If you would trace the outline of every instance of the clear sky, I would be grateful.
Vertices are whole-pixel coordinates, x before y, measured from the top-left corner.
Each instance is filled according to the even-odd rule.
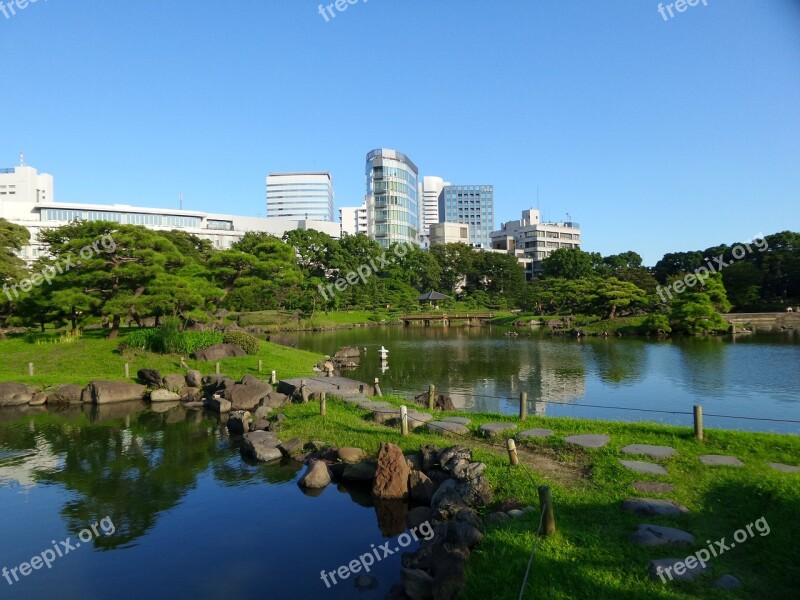
[[[547,220],[565,220],[567,213],[584,228],[583,249],[607,254],[634,249],[653,265],[667,251],[697,249],[800,226],[800,0],[705,0],[665,21],[653,0],[359,0],[326,22],[313,0],[168,1],[39,0],[7,18],[0,13],[2,108],[0,119],[0,167],[18,165],[18,152],[25,151],[26,163],[55,176],[55,200],[176,207],[182,191],[185,208],[248,215],[265,214],[265,175],[272,170],[328,170],[333,173],[337,207],[363,202],[365,154],[374,147],[391,147],[409,155],[424,175],[437,175],[458,184],[494,184],[496,226],[538,203]]]

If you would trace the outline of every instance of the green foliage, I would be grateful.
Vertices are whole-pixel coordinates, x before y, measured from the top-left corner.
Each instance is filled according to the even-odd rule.
[[[223,341],[225,343],[235,344],[242,348],[248,355],[257,355],[260,353],[261,341],[256,337],[244,331],[238,331],[234,330],[224,334]]]
[[[651,314],[646,317],[643,322],[641,328],[643,333],[656,334],[661,332],[668,333],[672,331],[670,324],[669,317],[664,314]]]
[[[577,248],[559,248],[542,261],[542,266],[544,277],[557,277],[567,279],[576,279],[588,277],[592,275],[594,270],[593,266],[594,262],[592,255]]]
[[[144,328],[132,331],[125,336],[125,343],[128,347],[142,349],[162,354],[178,354],[187,355],[212,345],[222,343],[223,339],[222,333],[214,331],[202,331],[192,332],[182,331],[179,320],[169,318],[159,328]]]

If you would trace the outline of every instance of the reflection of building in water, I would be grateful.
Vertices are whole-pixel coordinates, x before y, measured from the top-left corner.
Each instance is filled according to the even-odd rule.
[[[53,453],[49,443],[40,436],[37,436],[35,449],[11,453],[9,457],[0,452],[0,487],[12,487],[19,486],[27,490],[37,484],[37,472],[53,472],[63,467],[63,460]]]

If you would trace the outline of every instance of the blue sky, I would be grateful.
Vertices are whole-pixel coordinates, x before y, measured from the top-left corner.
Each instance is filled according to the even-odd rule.
[[[318,1],[290,0],[92,2],[88,0],[39,0],[7,19],[0,13],[0,45],[4,101],[0,126],[0,166],[14,166],[24,149],[27,163],[54,175],[56,200],[175,207],[182,191],[185,208],[250,215],[265,214],[265,175],[272,170],[331,170],[339,207],[363,202],[365,154],[374,147],[390,147],[409,154],[424,175],[439,175],[455,183],[495,185],[496,225],[536,205],[536,187],[545,219],[564,220],[567,213],[584,227],[583,249],[606,254],[635,249],[652,265],[667,251],[701,248],[786,229],[800,230],[800,0],[706,0],[664,22],[652,0],[603,1],[591,0],[361,0],[327,22],[318,14]]]

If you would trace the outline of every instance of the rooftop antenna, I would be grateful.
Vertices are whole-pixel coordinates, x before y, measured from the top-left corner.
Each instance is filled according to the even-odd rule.
[[[183,200],[183,193],[179,193],[179,209],[182,210]]]
[[[20,166],[25,166],[24,161],[24,152],[21,151],[19,157],[20,155]]]
[[[566,214],[567,218],[567,222],[570,223],[571,221],[571,217],[570,213],[567,212]]]

